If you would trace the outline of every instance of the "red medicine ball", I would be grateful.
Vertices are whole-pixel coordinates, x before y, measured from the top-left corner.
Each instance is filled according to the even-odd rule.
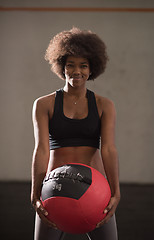
[[[44,208],[49,212],[47,217],[50,221],[55,223],[59,229],[65,232],[69,233],[78,234],[85,233],[91,231],[96,227],[97,223],[101,221],[105,217],[104,210],[108,204],[111,197],[111,193],[109,185],[107,181],[103,175],[95,169],[86,165],[82,164],[71,163],[55,169],[48,174],[44,181],[42,189],[42,201]]]

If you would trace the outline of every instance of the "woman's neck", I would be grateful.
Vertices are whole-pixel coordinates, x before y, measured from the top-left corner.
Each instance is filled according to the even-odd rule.
[[[74,88],[70,86],[66,85],[65,85],[63,89],[65,93],[66,92],[68,95],[77,96],[75,97],[79,98],[86,95],[87,90],[85,86],[83,87]]]

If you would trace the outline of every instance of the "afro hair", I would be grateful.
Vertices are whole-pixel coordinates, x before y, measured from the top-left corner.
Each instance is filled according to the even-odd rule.
[[[84,57],[84,58],[88,59],[90,65],[90,69],[92,74],[90,75],[88,80],[93,80],[96,78],[105,71],[107,60],[108,62],[108,57],[106,51],[106,47],[104,43],[99,37],[98,35],[88,30],[80,30],[79,28],[73,27],[71,30],[67,31],[63,31],[54,36],[51,40],[45,54],[45,60],[48,61],[51,66],[51,70],[58,76],[62,79],[64,80],[65,79],[64,70],[67,57],[70,56]]]

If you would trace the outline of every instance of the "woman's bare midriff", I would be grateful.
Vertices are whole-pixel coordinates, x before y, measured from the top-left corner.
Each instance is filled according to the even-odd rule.
[[[50,156],[47,173],[58,167],[62,166],[69,163],[80,163],[85,164],[92,167],[96,169],[104,175],[105,175],[105,173],[101,157],[99,149],[98,149],[91,147],[79,146],[81,147],[66,147],[60,148],[53,150],[50,151]]]

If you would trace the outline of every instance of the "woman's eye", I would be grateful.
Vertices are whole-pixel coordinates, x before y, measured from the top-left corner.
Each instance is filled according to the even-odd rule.
[[[67,67],[73,67],[73,65],[71,64],[67,64]]]
[[[85,65],[82,65],[82,68],[87,68],[89,66]]]

